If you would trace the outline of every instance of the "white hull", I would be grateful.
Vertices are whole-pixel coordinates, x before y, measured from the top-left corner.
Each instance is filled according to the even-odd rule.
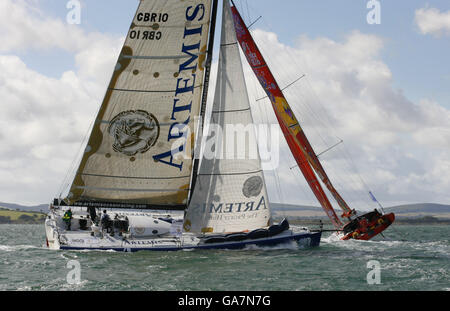
[[[297,242],[303,246],[318,246],[320,242],[321,233],[311,233],[307,228],[290,229],[275,235],[254,239],[245,239],[237,241],[225,241],[217,243],[205,243],[204,237],[194,234],[181,231],[179,225],[182,220],[179,215],[175,219],[173,227],[168,233],[162,235],[148,236],[137,236],[130,233],[137,231],[130,230],[126,233],[121,233],[117,231],[108,233],[104,230],[96,230],[96,226],[89,226],[83,230],[77,226],[77,219],[84,219],[86,212],[83,213],[81,208],[81,212],[74,212],[74,217],[71,230],[66,230],[64,222],[62,220],[63,211],[59,210],[54,210],[50,212],[46,220],[45,224],[47,243],[49,249],[58,250],[110,250],[128,252],[132,252],[145,250],[154,251],[172,251],[196,249],[240,249],[251,245],[264,246],[270,246],[293,242]],[[149,218],[155,221],[159,217],[169,215],[162,213],[147,213],[127,211],[115,211],[111,213],[119,213],[121,216],[126,215],[143,215],[138,217]]]

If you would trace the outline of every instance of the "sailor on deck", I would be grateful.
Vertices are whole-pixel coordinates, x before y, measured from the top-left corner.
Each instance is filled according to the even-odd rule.
[[[66,211],[63,217],[63,220],[66,224],[66,229],[70,231],[71,229],[72,212],[70,208],[69,210]]]
[[[96,211],[94,207],[88,207],[87,209],[89,213],[91,219],[93,223],[97,223],[97,218]]]
[[[102,229],[106,229],[108,233],[111,228],[112,231],[112,222],[106,210],[104,210],[102,215],[101,220]]]

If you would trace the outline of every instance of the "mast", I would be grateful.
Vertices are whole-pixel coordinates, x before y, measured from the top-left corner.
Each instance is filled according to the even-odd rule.
[[[198,132],[197,142],[196,147],[201,141],[202,136],[206,119],[206,114],[207,102],[209,86],[211,69],[213,57],[213,53],[215,37],[216,24],[217,18],[218,4],[218,0],[213,0],[213,4],[211,20],[209,40],[207,53],[207,57],[205,69],[205,75],[201,108],[200,113],[200,124]],[[197,180],[201,154],[199,152],[199,159],[195,158],[195,149],[194,151],[194,160],[193,175],[191,185],[190,200],[192,198],[192,194],[195,188]]]
[[[344,216],[349,217],[351,214],[351,210],[333,186],[320,163],[316,155],[286,99],[269,68],[244,22],[234,5],[232,9],[234,18],[236,33],[242,49],[249,63],[270,100],[274,109],[278,121],[282,129],[291,151],[311,189],[336,228],[340,229],[342,225],[319,182],[316,173],[322,181],[333,195],[336,200],[346,214]]]
[[[205,119],[206,110],[208,94],[210,78],[210,75],[213,57],[213,53],[215,37],[216,24],[217,18],[218,4],[218,0],[213,0],[212,16],[211,17],[210,33],[207,54],[207,59],[205,69],[205,76],[203,92],[201,110],[200,115],[202,119],[201,126],[201,130],[203,130]]]

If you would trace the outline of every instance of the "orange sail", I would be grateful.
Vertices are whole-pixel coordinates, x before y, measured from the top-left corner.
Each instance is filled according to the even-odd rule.
[[[343,210],[347,213],[351,213],[351,210],[333,187],[305,135],[301,127],[264,59],[245,24],[236,8],[233,5],[232,10],[237,38],[248,61],[258,79],[271,101],[281,128],[290,148],[290,149],[311,189],[336,228],[341,230],[342,224],[331,205],[317,178],[316,173],[333,195]],[[312,168],[315,170],[315,174]]]

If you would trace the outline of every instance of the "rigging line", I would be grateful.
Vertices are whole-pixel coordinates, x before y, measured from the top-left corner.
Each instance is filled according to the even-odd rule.
[[[281,213],[284,218],[288,217],[287,216],[285,197],[283,194],[280,179],[278,172],[278,168],[273,169],[274,179],[275,183],[275,187],[277,194],[279,202],[281,205]],[[271,111],[272,108],[265,105],[264,114],[264,120],[266,124],[269,124],[269,116],[267,112],[269,112],[267,110]],[[259,81],[256,81],[256,79],[252,79],[254,84],[259,85]]]
[[[290,61],[294,64],[296,68],[308,68],[308,67],[300,53],[300,55],[296,54],[294,57],[294,53],[292,49],[286,49],[285,53],[287,53],[289,57],[289,61]],[[318,100],[317,94],[314,93],[314,91],[310,85],[309,81],[310,80],[306,79],[306,83],[314,94],[312,95],[315,95],[317,101],[321,104],[320,100]],[[320,108],[322,108],[322,112],[320,114],[322,115],[323,112],[325,112],[323,105],[320,105]],[[328,114],[324,115],[328,118],[327,122],[330,123],[330,122]],[[271,27],[269,25],[269,30],[273,31]],[[316,119],[320,121],[320,117]],[[300,62],[301,64],[298,63]]]
[[[72,174],[75,176],[77,172],[76,171],[75,167],[78,161],[77,161],[80,157],[81,152],[84,145],[87,144],[87,140],[93,126],[95,122],[95,118],[91,123],[87,130],[76,154],[72,161],[72,162],[61,184],[58,193],[59,191],[59,198],[63,197],[62,196],[62,192],[67,188],[70,187],[69,182],[69,175]]]
[[[320,123],[324,125],[325,128],[329,127],[333,127],[328,124],[331,123],[331,122],[326,123],[321,120],[321,118],[317,118],[319,117],[314,113],[314,109],[310,109],[312,108],[308,105],[306,105],[306,106],[311,112],[315,120],[316,119]],[[311,95],[315,95],[316,101],[317,99],[320,105],[320,100],[318,100],[317,95],[318,94],[315,94],[310,84],[309,85],[309,81],[307,81],[307,83],[309,87],[308,89],[314,94]],[[290,50],[288,50],[289,58],[293,59],[294,61],[295,64],[296,62],[296,58],[293,58],[292,55],[292,51]],[[326,144],[326,139],[319,133],[317,133],[324,143]],[[301,92],[301,90],[296,88],[296,92]],[[262,50],[264,50],[264,47],[261,47]],[[324,110],[322,105],[321,107],[323,111]],[[329,120],[329,118],[328,114],[325,115],[327,116]],[[294,106],[294,111],[296,110]],[[302,114],[301,114],[299,115],[304,115]]]
[[[340,142],[339,142],[332,146],[320,153],[316,155],[317,157],[318,158],[327,152],[333,149],[344,142],[341,138]],[[294,166],[290,168],[291,170],[299,166],[297,165]],[[308,162],[306,161],[304,162],[302,163],[304,163]]]
[[[328,125],[322,121],[317,116],[311,108],[307,103],[304,103],[305,107],[309,109],[307,110],[310,110],[314,118],[324,125],[325,128],[330,127],[328,123]],[[319,132],[316,131],[316,130],[314,131],[318,133],[314,133],[319,136],[324,144],[327,145],[326,141],[328,140]],[[302,92],[302,90],[296,87],[295,92]],[[296,115],[299,114],[295,111],[297,110],[295,106],[292,107],[296,114]],[[357,188],[353,187],[352,188],[356,193],[355,189]],[[304,114],[300,114],[300,116],[304,116]],[[291,55],[290,51],[287,52]],[[294,58],[294,64],[296,60]],[[307,83],[308,84],[309,84],[308,80]],[[289,57],[292,58],[292,56]],[[310,87],[309,87],[310,89],[312,88]],[[303,97],[303,96],[304,95],[300,96]],[[323,111],[323,106],[322,109]]]
[[[306,179],[303,175],[299,175],[302,173],[299,171],[293,172],[295,171],[291,170],[290,171],[293,177],[297,182],[302,184],[304,186],[300,187],[297,187],[297,189],[301,189],[302,192],[304,196],[305,200],[308,200],[308,204],[312,206],[313,206],[318,203],[316,198],[311,191],[308,191],[310,188]],[[320,202],[319,205],[320,207]]]
[[[249,8],[248,0],[245,0],[245,2],[247,13],[248,19],[251,20],[251,16],[250,14],[251,12]]]
[[[283,193],[280,181],[280,177],[276,168],[273,171],[273,177],[272,182],[274,182],[278,198],[281,204],[281,208],[280,209],[282,214],[286,217],[285,197]],[[259,112],[259,118],[261,121],[261,123],[270,124],[269,119],[269,113],[273,111],[271,107],[267,107],[267,104],[257,105]],[[255,98],[257,97],[258,89],[262,94],[266,93],[262,89],[259,82],[254,76],[250,76],[250,81],[254,88],[255,94],[253,100],[254,104],[256,102]]]
[[[280,90],[283,91],[290,87],[305,77],[306,77],[306,74],[303,74],[303,75],[283,88]],[[256,100],[257,102],[262,100],[266,98],[268,98],[268,96],[266,96],[262,98]]]
[[[359,171],[355,164],[353,159],[347,150],[347,149],[348,148],[344,148],[344,151],[347,158],[347,160],[350,165],[356,173],[360,180],[363,185],[369,193],[369,194],[372,193],[371,189],[366,183],[359,172]],[[384,212],[384,209],[381,204],[377,201],[378,205],[381,207],[383,212]],[[345,143],[344,146],[345,147]]]
[[[248,26],[247,25],[247,29],[249,29],[255,24],[263,17],[261,16],[259,16],[255,21]]]
[[[320,133],[316,131],[318,130],[314,131],[317,136],[318,134],[321,138],[322,139],[322,143],[327,143],[325,142],[329,140],[329,138],[325,139],[325,137]],[[352,186],[351,189],[356,192],[356,191],[354,190],[359,189],[361,188],[359,187]],[[335,176],[332,174],[331,173],[330,177],[333,175],[333,179],[337,180],[336,179],[336,176]],[[348,184],[348,181],[347,178],[345,184]],[[341,184],[340,178],[339,180],[339,184]],[[332,170],[333,172],[335,171],[333,170]]]
[[[341,140],[339,142],[329,148],[322,152],[318,154],[317,153],[317,157],[319,157],[329,151],[333,149],[344,142],[341,138]]]
[[[295,59],[299,57],[293,57],[292,55],[292,51],[289,49],[287,49],[286,51],[288,54],[290,60],[291,58],[292,62],[292,63],[296,64],[296,67],[299,67],[297,63],[297,59]],[[270,30],[273,27],[269,26],[268,26]],[[262,50],[264,50],[264,47],[261,47]],[[312,111],[313,110],[309,108],[309,110],[310,110]],[[316,119],[317,119],[319,120],[320,119],[316,117]],[[295,107],[292,108],[295,110]],[[303,67],[305,67],[304,65]],[[313,114],[314,116],[314,113]],[[322,139],[323,141],[323,138]]]
[[[244,10],[242,2],[240,4],[240,11],[242,14],[242,17],[244,20],[244,16],[243,15],[246,14],[247,16],[248,21],[251,21],[252,19],[250,14],[251,12],[250,7],[247,0],[245,0],[246,10]],[[248,26],[247,25],[247,29],[249,29],[260,20],[263,16],[261,14],[257,19]],[[232,2],[233,4],[236,8],[236,4],[235,6],[233,0]]]

